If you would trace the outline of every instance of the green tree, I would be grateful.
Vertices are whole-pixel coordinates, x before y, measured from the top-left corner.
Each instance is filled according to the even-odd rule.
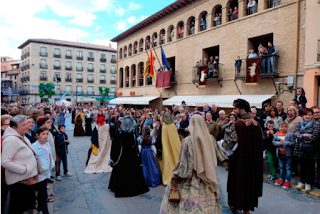
[[[97,89],[99,89],[99,92],[102,98],[102,100],[100,102],[101,105],[104,105],[105,101],[105,96],[106,98],[109,94],[110,90],[110,88],[103,86],[101,86]]]
[[[55,87],[54,83],[49,82],[47,83],[40,83],[39,86],[39,95],[42,103],[43,102],[47,102],[49,99],[50,98],[54,95],[55,95]]]

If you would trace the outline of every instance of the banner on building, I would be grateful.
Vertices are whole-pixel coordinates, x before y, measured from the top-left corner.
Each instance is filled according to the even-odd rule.
[[[171,87],[171,79],[170,81],[171,75],[171,71],[163,71],[161,72],[157,72],[156,79],[156,87],[159,88],[167,88]]]
[[[198,67],[199,83],[199,87],[206,87],[207,83],[208,73],[208,67],[206,66],[200,66]]]
[[[248,83],[258,83],[259,76],[260,72],[260,58],[255,58],[251,59],[247,59],[246,62],[246,75],[245,82]]]

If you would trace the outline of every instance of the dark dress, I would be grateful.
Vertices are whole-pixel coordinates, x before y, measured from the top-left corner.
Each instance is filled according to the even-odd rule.
[[[143,176],[141,162],[140,158],[138,155],[138,150],[135,141],[133,132],[130,133],[122,132],[114,138],[112,143],[111,152],[111,158],[113,170],[110,178],[109,187],[108,187],[111,191],[115,193],[115,197],[127,197],[136,196],[148,192],[149,190]]]
[[[71,115],[71,121],[74,125],[75,122],[76,110],[72,110]]]
[[[86,136],[91,136],[92,134],[92,118],[91,117],[89,118],[85,118],[85,130]]]
[[[82,125],[82,120],[81,116],[77,116],[75,120],[74,136],[85,136],[85,132]]]
[[[263,172],[263,153],[262,132],[260,126],[255,126],[253,125],[247,126],[240,120],[236,122],[235,127],[238,138],[238,147],[236,151],[229,158],[230,163],[229,168],[228,180],[227,184],[228,200],[229,206],[234,209],[247,211],[248,209],[253,211],[255,207],[258,207],[258,198],[262,196]]]

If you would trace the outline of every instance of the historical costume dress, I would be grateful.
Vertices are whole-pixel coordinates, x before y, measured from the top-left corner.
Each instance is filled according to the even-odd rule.
[[[57,124],[58,126],[63,125],[65,125],[65,114],[63,110],[62,109],[58,116]]]
[[[97,124],[92,133],[91,140],[92,144],[91,149],[91,153],[87,166],[85,170],[85,173],[98,173],[111,172],[112,170],[113,169],[109,166],[110,156],[111,144],[111,140],[109,132],[110,127],[109,124],[105,124],[105,119],[104,115],[98,115],[97,118]]]
[[[139,147],[141,159],[142,161],[143,175],[148,186],[151,187],[155,187],[161,184],[161,175],[158,163],[157,164],[156,153],[157,153],[156,148],[153,144],[152,139],[150,135],[150,129],[148,128],[144,128],[143,130],[143,134],[144,135],[139,138]]]
[[[162,181],[164,185],[167,185],[170,181],[172,173],[172,171],[175,167],[178,162],[179,158],[181,144],[179,136],[175,125],[174,124],[172,119],[170,113],[165,113],[163,121],[164,121],[162,127],[162,159],[160,165],[162,173]]]
[[[72,116],[69,110],[68,110],[65,115],[65,127],[67,131],[69,131],[73,130],[73,128],[74,124],[73,126],[71,119],[72,121]]]
[[[75,125],[74,132],[74,136],[85,136],[85,132],[83,128],[83,119],[82,114],[80,111],[75,118]]]
[[[115,197],[127,197],[136,196],[148,192],[149,190],[143,176],[141,164],[141,160],[138,154],[138,149],[136,144],[135,135],[134,131],[135,129],[133,121],[130,117],[124,117],[121,122],[120,133],[113,139],[111,151],[111,165],[113,168],[108,188],[115,193]]]
[[[91,112],[87,111],[85,115],[85,130],[86,136],[91,136],[92,134],[92,121],[93,121]]]
[[[173,172],[172,178],[165,191],[159,214],[182,214],[186,213],[217,214],[221,214],[221,206],[219,202],[219,187],[216,176],[215,168],[217,165],[217,160],[212,140],[206,127],[204,119],[198,115],[193,115],[190,121],[190,135],[184,139],[182,144],[179,162]],[[172,193],[173,189],[178,192],[178,197],[175,197],[173,202]]]

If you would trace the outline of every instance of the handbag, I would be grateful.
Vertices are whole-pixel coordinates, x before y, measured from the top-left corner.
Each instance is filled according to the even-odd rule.
[[[175,203],[179,203],[181,199],[181,197],[177,187],[177,185],[176,181],[173,177],[171,180],[171,185],[170,192],[168,198],[169,202]]]
[[[44,169],[38,156],[34,151],[28,144],[24,139],[20,138],[26,145],[30,148],[34,155],[37,163],[37,169],[39,174],[43,173],[44,171],[45,173],[45,169]]]

